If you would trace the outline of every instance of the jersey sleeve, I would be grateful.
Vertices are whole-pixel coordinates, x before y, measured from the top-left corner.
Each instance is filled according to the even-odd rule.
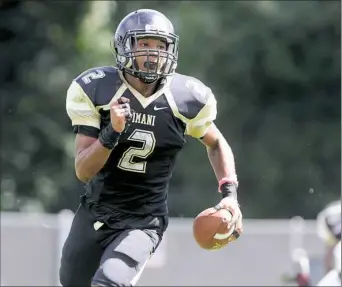
[[[72,126],[84,126],[93,127],[100,130],[100,124],[101,118],[99,113],[90,99],[79,84],[75,81],[73,81],[70,86],[67,92],[66,106],[66,110],[68,115],[72,122]]]
[[[202,138],[207,132],[209,128],[213,122],[216,118],[217,114],[217,102],[214,95],[211,90],[208,87],[207,92],[207,100],[205,104],[201,110],[199,112],[194,119],[190,120],[187,124],[186,130],[186,134],[195,138]]]

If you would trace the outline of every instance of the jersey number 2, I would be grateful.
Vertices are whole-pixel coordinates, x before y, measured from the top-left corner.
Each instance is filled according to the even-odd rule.
[[[83,80],[85,84],[87,84],[91,83],[91,79],[92,80],[103,78],[105,77],[105,73],[101,70],[97,70],[93,72],[91,72],[82,77],[82,81]]]
[[[135,129],[132,133],[128,138],[128,140],[142,143],[142,147],[131,147],[126,150],[123,154],[118,164],[118,168],[128,171],[142,173],[146,173],[146,167],[147,161],[134,162],[134,156],[142,159],[146,159],[153,151],[155,147],[156,140],[153,132],[139,129]]]

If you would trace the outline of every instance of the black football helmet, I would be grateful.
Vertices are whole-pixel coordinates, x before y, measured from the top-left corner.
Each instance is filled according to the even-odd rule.
[[[115,33],[113,41],[113,47],[115,54],[117,65],[119,69],[138,78],[143,82],[147,83],[151,83],[160,78],[171,75],[175,72],[178,59],[178,49],[179,37],[175,34],[173,25],[169,19],[161,13],[155,10],[147,9],[141,9],[128,14],[119,24]],[[139,49],[138,53],[132,49],[139,38],[156,38],[161,39],[166,42],[167,47],[166,51],[147,49],[143,50]],[[146,71],[140,70],[135,59],[142,56],[147,57],[147,63],[152,55],[157,58],[156,65],[146,65]]]

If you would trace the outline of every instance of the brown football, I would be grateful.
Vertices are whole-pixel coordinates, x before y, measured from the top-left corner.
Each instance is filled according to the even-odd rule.
[[[219,249],[227,245],[231,240],[231,236],[235,229],[235,225],[228,229],[228,223],[232,220],[232,215],[230,211],[226,209],[220,209],[218,210],[212,207],[205,210],[198,214],[193,223],[193,235],[196,241],[200,247],[206,249],[210,250]]]

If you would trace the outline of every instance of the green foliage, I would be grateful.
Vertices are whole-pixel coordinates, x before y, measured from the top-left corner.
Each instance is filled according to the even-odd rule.
[[[70,73],[73,61],[78,61],[73,42],[78,29],[78,23],[83,14],[82,4],[73,2],[51,2],[48,6],[45,2],[31,1],[15,2],[11,5],[1,7],[1,17],[7,25],[2,30],[10,36],[2,44],[1,52],[6,61],[3,67],[4,83],[0,88],[3,114],[1,131],[2,135],[1,152],[2,174],[1,199],[2,209],[16,210],[20,209],[57,210],[63,194],[77,185],[73,170],[73,164],[66,152],[66,147],[71,139],[69,124],[68,120],[65,116],[65,95],[68,83],[75,75],[75,71]]]
[[[341,28],[340,23],[340,2],[336,1],[151,1],[68,1],[48,2],[26,1],[0,7],[1,18],[5,19],[6,27],[0,27],[1,43],[0,51],[4,59],[0,72],[2,76],[1,95],[3,114],[1,160],[2,165],[1,206],[3,210],[21,210],[29,207],[54,212],[64,208],[76,208],[79,194],[83,192],[82,186],[76,179],[73,168],[73,134],[65,109],[65,95],[70,82],[76,75],[93,66],[115,64],[109,44],[116,26],[127,13],[139,8],[157,9],[167,15],[173,22],[180,37],[180,56],[178,72],[197,77],[213,89],[218,101],[218,115],[217,124],[233,148],[240,181],[240,200],[245,217],[273,218],[300,215],[311,219],[328,202],[340,197],[341,168],[340,99]],[[172,216],[193,216],[201,210],[216,203],[220,196],[216,192],[217,183],[202,144],[190,138],[179,158],[171,183],[169,201]]]

